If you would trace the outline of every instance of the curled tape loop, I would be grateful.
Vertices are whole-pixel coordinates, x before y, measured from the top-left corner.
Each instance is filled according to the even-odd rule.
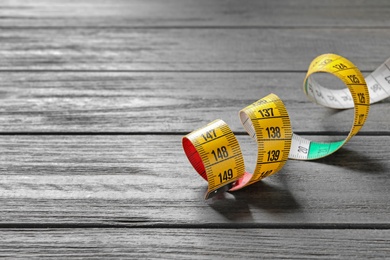
[[[184,151],[190,162],[195,169],[208,183],[208,190],[204,199],[210,198],[221,192],[238,190],[277,172],[282,168],[288,159],[307,160],[322,158],[335,152],[360,131],[366,121],[369,111],[370,103],[375,103],[390,96],[390,59],[379,67],[365,79],[357,67],[351,62],[345,58],[335,54],[325,54],[317,57],[311,62],[303,84],[303,90],[310,100],[327,107],[338,109],[354,108],[354,118],[352,127],[348,135],[345,139],[333,142],[314,142],[293,133],[287,110],[282,101],[274,94],[270,94],[239,111],[240,120],[248,134],[257,142],[258,150],[256,167],[252,174],[245,172],[243,156],[237,140],[230,128],[225,122],[219,119],[183,137],[182,142]],[[318,72],[330,73],[340,79],[348,87],[340,90],[329,89],[322,86],[312,78],[311,75]]]

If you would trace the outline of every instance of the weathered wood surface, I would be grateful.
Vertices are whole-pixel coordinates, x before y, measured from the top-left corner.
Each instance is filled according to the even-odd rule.
[[[390,206],[389,181],[390,164],[388,151],[390,136],[369,137],[359,136],[352,139],[342,150],[327,158],[313,162],[289,161],[282,171],[260,183],[217,199],[205,202],[203,198],[207,184],[191,167],[181,149],[181,135],[145,135],[137,136],[119,135],[57,136],[1,136],[0,189],[0,225],[19,224],[48,226],[66,224],[132,226],[178,225],[229,224],[233,227],[245,223],[255,226],[266,224],[284,225],[291,223],[300,225],[343,224],[383,224],[389,227]],[[248,169],[253,169],[256,161],[256,146],[248,136],[238,136],[244,154]]]
[[[20,0],[18,1],[5,1],[0,10],[0,15],[2,19],[1,27],[95,27],[244,27],[252,26],[269,27],[311,27],[315,28],[322,27],[356,27],[360,28],[375,27],[386,27],[390,26],[388,15],[390,4],[387,0],[341,1],[334,0],[330,1],[288,0],[278,1],[269,0],[263,1],[244,0],[238,1],[203,0],[199,1],[167,0],[163,1],[155,0],[134,0],[130,1],[118,0],[74,0],[70,1],[52,0],[44,0],[26,1]]]
[[[312,162],[288,161],[282,171],[246,189],[207,201],[202,200],[207,185],[194,171],[182,152],[180,136],[217,118],[224,119],[235,132],[243,132],[237,117],[237,110],[272,92],[278,94],[288,107],[294,130],[317,140],[343,138],[350,128],[352,111],[333,111],[310,103],[303,94],[301,87],[306,70],[312,59],[321,53],[334,52],[349,58],[367,75],[390,56],[389,1],[235,1],[157,1],[53,0],[25,1],[17,0],[0,2],[0,256],[27,258],[111,258],[285,258],[389,258],[390,200],[389,195],[389,99],[372,106],[368,120],[361,133],[334,155]],[[254,168],[256,147],[247,135],[239,137],[248,169]]]
[[[235,132],[245,132],[238,118],[238,111],[257,100],[271,93],[277,94],[284,101],[290,116],[294,131],[314,133],[321,132],[348,132],[352,124],[353,110],[338,111],[322,107],[309,101],[301,89],[305,73],[225,73],[221,72],[205,73],[138,73],[102,72],[96,73],[64,72],[15,72],[13,73],[1,73],[0,90],[0,133],[9,132],[86,132],[121,132],[132,133],[137,132],[178,133],[187,133],[219,118],[227,122]],[[390,133],[390,114],[389,106],[390,98],[372,106],[362,133]]]
[[[57,28],[53,29],[43,28],[34,28],[22,29],[2,29],[0,70],[88,70],[167,71],[191,71],[195,70],[206,71],[224,70],[233,71],[306,71],[311,61],[318,55],[331,52],[340,54],[350,59],[362,70],[372,71],[389,57],[390,33],[389,28],[327,28],[323,29],[309,28],[288,29],[282,28],[235,28],[227,29],[193,28],[167,29],[85,28]]]
[[[390,230],[322,230],[280,229],[178,229],[39,229],[35,230],[17,229],[0,229],[0,257],[14,257],[16,253],[21,257],[27,258],[33,255],[40,259],[44,258],[67,259],[71,257],[92,259],[99,258],[129,258],[133,259],[146,258],[150,259],[159,258],[170,259],[175,258],[186,259],[190,258],[203,259],[236,259],[240,257],[247,259],[290,259],[294,258],[299,259],[383,259],[389,256]],[[15,244],[21,245],[16,249]]]

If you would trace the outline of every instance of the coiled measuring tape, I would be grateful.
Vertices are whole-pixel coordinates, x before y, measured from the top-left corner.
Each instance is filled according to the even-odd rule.
[[[390,59],[365,78],[354,64],[345,58],[335,54],[323,54],[314,59],[310,65],[303,84],[303,90],[310,100],[327,107],[338,109],[354,108],[354,118],[352,127],[347,137],[343,140],[332,142],[314,142],[293,133],[288,113],[282,101],[275,94],[271,94],[242,109],[239,113],[240,120],[248,134],[256,140],[258,148],[257,157],[257,163],[253,174],[246,172],[242,153],[238,142],[232,131],[226,123],[219,119],[183,137],[182,141],[183,149],[191,164],[195,169],[208,183],[208,190],[204,199],[210,198],[221,192],[238,190],[277,172],[282,168],[288,159],[307,160],[317,159],[332,154],[357,134],[364,124],[368,116],[370,103],[375,103],[390,96]],[[325,88],[312,78],[313,74],[318,72],[330,73],[340,79],[348,87],[342,90]]]

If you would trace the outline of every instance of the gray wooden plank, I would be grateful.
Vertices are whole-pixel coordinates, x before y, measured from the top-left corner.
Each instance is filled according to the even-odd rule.
[[[348,132],[352,124],[353,110],[339,111],[325,108],[310,102],[302,92],[302,82],[306,73],[146,73],[108,72],[88,73],[64,72],[40,73],[4,73],[0,74],[0,132],[144,132],[162,132],[167,133],[190,132],[218,118],[225,120],[235,132],[245,132],[237,116],[239,110],[270,93],[275,93],[283,100],[289,112],[294,131],[315,132],[333,131]],[[372,105],[367,122],[361,132],[390,132],[389,103],[390,99],[386,99],[382,103]]]
[[[236,259],[240,258],[251,259],[267,258],[268,259],[382,259],[389,256],[390,230],[342,230],[262,229],[126,229],[38,229],[34,230],[18,229],[0,229],[0,256],[16,258],[45,258],[68,259],[69,257],[94,259],[99,258],[145,258],[152,259],[156,258],[173,259]]]
[[[356,136],[343,148],[335,154],[319,161],[289,161],[280,172],[248,188],[207,201],[203,200],[207,184],[190,165],[181,148],[181,136],[141,135],[112,135],[61,136],[55,135],[31,136],[0,136],[0,226],[41,226],[72,225],[105,226],[109,225],[134,227],[141,226],[181,226],[225,225],[233,227],[244,224],[258,226],[267,225],[310,225],[347,224],[390,225],[389,185],[390,181],[389,136]],[[238,136],[248,170],[253,169],[255,164],[256,146],[248,136]],[[317,141],[321,136],[313,136]]]
[[[164,30],[145,28],[134,29],[118,28],[103,28],[33,29],[1,29],[0,34],[2,42],[0,49],[0,70],[127,70],[131,71],[140,70],[171,70],[176,71],[191,70],[221,70],[234,71],[238,70],[263,71],[305,71],[312,59],[321,54],[331,52],[337,53],[351,59],[361,70],[372,71],[389,57],[390,33],[389,28],[378,29],[366,28],[326,29],[309,28],[297,29],[272,29],[256,28],[244,29],[240,28],[232,29],[202,28],[164,29]]]
[[[374,132],[380,129],[382,136],[357,136],[342,150],[335,155],[317,162],[289,162],[281,173],[245,190],[206,202],[202,200],[205,184],[192,170],[181,151],[179,135],[63,135],[0,135],[0,227],[8,227],[0,232],[0,255],[12,257],[141,257],[195,257],[194,252],[203,257],[273,257],[277,258],[386,257],[388,253],[388,230],[312,230],[288,229],[300,227],[328,228],[339,227],[389,228],[388,161],[388,100],[378,106],[364,131]],[[161,132],[186,132],[214,119],[222,107],[228,122],[239,129],[235,111],[227,102],[237,103],[238,109],[254,96],[251,87],[259,88],[250,81],[260,73],[243,73],[235,82],[240,83],[245,76],[250,75],[244,92],[229,82],[227,91],[221,87],[234,77],[218,76],[233,71],[300,71],[288,75],[301,77],[311,59],[322,52],[337,52],[351,58],[363,70],[370,71],[387,58],[389,20],[383,18],[390,8],[387,2],[365,2],[340,4],[336,2],[318,3],[302,8],[303,0],[292,4],[268,2],[260,6],[255,2],[226,4],[223,8],[215,1],[199,3],[174,1],[145,3],[140,1],[128,2],[98,1],[70,1],[65,4],[51,1],[0,3],[1,30],[0,63],[1,76],[8,79],[0,88],[2,132]],[[297,113],[298,130],[313,132],[346,128],[346,114],[313,109],[301,95],[292,91],[301,101],[292,101],[291,90],[284,87],[279,89],[293,110],[299,112],[301,107],[329,117],[313,126],[301,113]],[[219,77],[216,89],[235,94],[234,98],[224,99],[205,82],[214,80],[215,75]],[[254,150],[247,137],[239,137],[249,162],[255,159],[249,151]],[[178,229],[102,229],[107,226],[136,227],[182,227]],[[59,70],[59,73],[13,73],[14,70]],[[155,73],[159,71],[227,71],[220,73]],[[63,70],[81,71],[123,70],[123,73],[75,73]],[[340,16],[348,11],[351,15],[343,19],[346,29],[328,29],[342,26]],[[256,229],[223,230],[219,227],[241,227],[245,225]],[[260,85],[272,82],[281,83],[273,74]],[[198,75],[203,75],[188,87],[178,90]],[[243,240],[237,246],[227,245],[238,237]],[[266,94],[277,89],[267,86],[260,91]],[[77,226],[101,227],[97,229],[71,229]],[[257,229],[268,225],[287,229]],[[213,97],[201,97],[206,91],[213,92]],[[35,229],[55,226],[67,229]],[[129,73],[146,69],[152,73]],[[309,128],[301,127],[304,121],[310,124]],[[188,229],[207,226],[214,229]],[[193,92],[196,83],[203,86]],[[225,237],[223,243],[215,239],[220,237]]]
[[[150,1],[135,0],[129,1],[117,0],[111,1],[101,0],[97,1],[89,0],[76,1],[41,0],[37,1],[3,1],[0,6],[1,27],[79,27],[83,26],[92,27],[119,26],[129,27],[134,26],[258,26],[282,27],[301,26],[323,27],[330,26],[334,27],[353,26],[361,27],[390,26],[390,20],[386,19],[390,8],[389,2],[385,0],[370,1],[366,0],[357,2],[352,0],[344,1],[311,1],[307,0],[291,1],[257,1],[253,0],[237,1],[222,1],[214,0],[192,1],[173,0],[163,1]]]

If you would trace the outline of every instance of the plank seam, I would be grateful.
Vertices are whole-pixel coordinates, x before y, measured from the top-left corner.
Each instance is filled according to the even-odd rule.
[[[214,223],[192,224],[176,224],[156,223],[138,224],[135,222],[129,221],[128,223],[124,222],[120,223],[107,224],[89,223],[0,223],[0,229],[44,229],[48,228],[65,229],[90,228],[140,228],[163,229],[304,229],[321,230],[326,229],[333,230],[352,229],[375,230],[390,230],[390,223],[283,223],[279,224],[271,223]]]
[[[165,26],[35,26],[0,26],[0,30],[63,30],[86,29],[96,30],[100,29],[105,30],[109,29],[128,30],[169,30],[173,29],[178,30],[199,29],[226,30],[245,30],[260,29],[281,30],[279,29],[288,30],[297,30],[306,29],[327,30],[331,29],[336,30],[361,29],[365,30],[372,29],[377,29],[381,30],[390,28],[390,26],[382,26],[378,25],[374,26],[350,26],[352,25],[342,26],[343,25],[338,26],[332,25],[334,26],[308,26],[300,25],[294,26],[290,26],[254,25],[244,25],[240,26],[230,25],[193,25],[195,26],[187,25],[183,26],[175,25],[169,25]]]
[[[60,135],[69,136],[88,136],[93,135],[91,136],[103,135],[101,136],[110,135],[125,135],[129,136],[152,135],[162,135],[166,136],[170,135],[175,136],[183,136],[188,134],[188,132],[160,132],[156,131],[134,132],[120,132],[122,131],[114,132],[110,131],[94,132],[36,132],[24,132],[16,131],[14,132],[10,131],[8,132],[0,132],[0,136],[7,136],[20,135],[27,136],[25,135],[46,136],[52,135],[55,136],[62,136]],[[293,133],[304,136],[314,135],[321,136],[342,136],[349,135],[347,131],[343,132],[331,131],[312,131],[314,132],[306,131],[297,131]],[[360,132],[355,136],[390,136],[390,132],[384,131],[377,131],[373,132]],[[249,135],[245,132],[239,132],[232,132],[238,136],[244,136]]]
[[[59,70],[61,69],[55,70],[33,69],[19,69],[21,70],[13,69],[0,69],[0,73],[61,73],[120,73],[306,73],[308,70],[270,70],[272,69],[266,70],[119,70],[121,69],[115,70]],[[359,70],[363,73],[371,73],[373,70]]]

